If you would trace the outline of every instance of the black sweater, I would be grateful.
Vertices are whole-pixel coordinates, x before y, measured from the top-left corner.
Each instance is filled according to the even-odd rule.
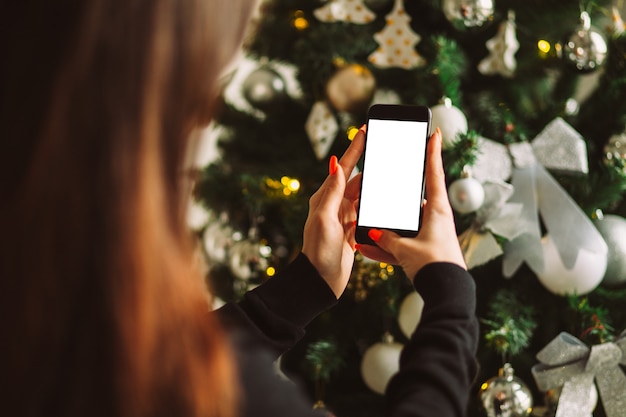
[[[385,395],[387,402],[386,417],[464,417],[470,388],[477,371],[477,365],[474,357],[477,345],[478,325],[475,315],[475,285],[470,274],[458,266],[447,263],[432,263],[419,270],[414,280],[415,287],[424,300],[424,307],[419,325],[402,351],[399,371],[388,384]],[[282,272],[254,290],[247,293],[239,303],[228,303],[217,312],[232,333],[241,383],[241,417],[296,417],[321,415],[312,410],[312,404],[295,386],[277,377],[273,365],[279,355],[292,347],[304,334],[304,327],[319,314],[336,303],[335,295],[305,256],[301,254]]]

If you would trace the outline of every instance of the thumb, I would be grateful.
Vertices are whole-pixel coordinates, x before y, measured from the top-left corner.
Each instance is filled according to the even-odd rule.
[[[370,229],[368,232],[368,236],[375,242],[377,246],[397,259],[396,252],[398,245],[398,241],[401,237],[395,233],[388,230]]]

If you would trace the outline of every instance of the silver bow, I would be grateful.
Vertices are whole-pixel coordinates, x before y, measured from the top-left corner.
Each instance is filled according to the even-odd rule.
[[[539,215],[555,244],[564,266],[569,269],[573,268],[581,248],[602,256],[608,255],[608,248],[603,238],[589,218],[544,167],[564,171],[587,173],[586,146],[581,136],[562,119],[557,118],[547,126],[535,139],[532,145],[526,142],[509,145],[509,149],[515,165],[511,182],[515,191],[509,202],[524,204],[518,224],[521,233],[514,239],[504,244],[503,275],[510,278],[524,261],[539,277],[544,271],[544,251],[541,240],[542,236]]]
[[[594,409],[590,394],[595,380],[602,402],[607,417],[623,417],[626,409],[626,377],[619,365],[626,365],[626,330],[616,341],[588,347],[575,337],[568,333],[562,332],[539,352],[536,356],[540,363],[532,367],[532,373],[539,390],[546,392],[551,389],[562,388],[555,417],[588,417]]]

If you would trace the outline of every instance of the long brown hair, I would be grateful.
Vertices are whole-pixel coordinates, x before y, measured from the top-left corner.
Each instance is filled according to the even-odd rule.
[[[44,416],[234,416],[236,389],[235,369],[218,324],[207,312],[201,275],[194,268],[192,239],[184,225],[182,166],[190,132],[200,123],[208,121],[219,74],[238,46],[252,7],[247,0],[22,0],[9,3],[12,10],[0,10],[0,173],[0,328],[3,334],[0,344],[0,405],[7,415]]]

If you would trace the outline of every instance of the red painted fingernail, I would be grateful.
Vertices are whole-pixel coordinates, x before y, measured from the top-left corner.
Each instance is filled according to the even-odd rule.
[[[352,226],[355,227],[357,223],[357,222],[355,219],[352,223]]]
[[[337,171],[338,167],[338,160],[336,156],[334,155],[332,156],[331,157],[329,163],[329,171],[330,175],[334,175]]]
[[[380,239],[383,233],[383,232],[377,229],[371,229],[368,231],[368,235],[374,242],[378,242]]]
[[[356,248],[354,249],[358,251],[359,249],[360,251],[361,245],[361,244],[356,243],[354,247]]]

